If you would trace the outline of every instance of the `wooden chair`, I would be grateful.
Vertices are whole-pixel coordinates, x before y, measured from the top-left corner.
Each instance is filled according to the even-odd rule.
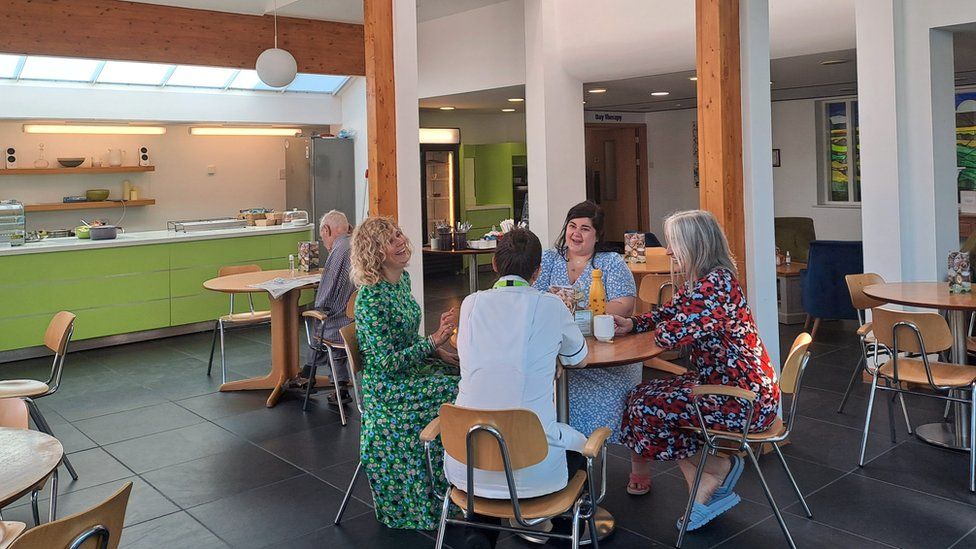
[[[891,351],[891,358],[873,372],[871,392],[865,418],[859,462],[859,466],[863,467],[869,427],[876,393],[880,390],[903,394],[912,394],[970,406],[970,450],[969,490],[976,493],[976,395],[976,366],[930,361],[927,355],[946,351],[952,347],[953,337],[946,320],[938,313],[897,311],[878,307],[872,309],[874,333],[879,344],[887,346]],[[898,357],[900,352],[917,354],[918,358]],[[913,386],[922,386],[933,392],[920,392],[913,390]],[[971,391],[968,397],[963,397],[963,390]],[[891,403],[889,399],[889,421],[892,415]],[[892,425],[891,436],[895,441],[895,433]],[[907,388],[903,388],[903,383],[908,383]]]
[[[64,311],[55,314],[48,326],[44,338],[44,345],[54,352],[52,367],[50,377],[46,383],[30,379],[21,379],[0,381],[0,398],[19,398],[24,400],[37,429],[53,437],[55,435],[34,400],[55,394],[60,386],[69,342],[73,333],[75,314]],[[66,454],[62,462],[73,479],[77,481],[78,477]]]
[[[363,400],[359,378],[362,372],[362,362],[356,329],[356,323],[354,322],[340,329],[340,334],[345,345],[350,379],[357,407],[361,417],[364,411]],[[336,525],[340,523],[362,468],[362,462],[359,461],[345,493],[334,521]],[[349,301],[354,302],[354,298]]]
[[[429,423],[420,434],[427,454],[428,473],[432,494],[435,490],[431,451],[432,443],[439,435],[448,455],[467,466],[468,493],[449,485],[444,499],[435,548],[443,548],[446,526],[450,524],[537,535],[530,527],[548,518],[566,516],[572,519],[572,531],[569,535],[550,532],[545,536],[571,540],[573,549],[579,548],[581,533],[579,519],[588,521],[591,545],[598,548],[595,514],[605,492],[605,484],[598,497],[594,488],[594,460],[601,455],[603,462],[602,478],[606,478],[606,441],[612,432],[607,427],[600,427],[589,436],[582,453],[586,460],[586,471],[578,471],[560,492],[534,498],[518,499],[513,471],[535,465],[545,459],[550,449],[542,424],[533,411],[521,409],[487,411],[464,408],[449,404],[442,404],[439,416]],[[492,471],[504,471],[508,479],[509,499],[491,499],[474,496],[472,487],[475,468]],[[507,519],[520,526],[489,525],[472,521],[473,513],[496,518]],[[464,519],[447,518],[451,502],[464,510]]]
[[[317,371],[317,359],[321,353],[325,353],[330,367],[335,393],[336,402],[339,410],[342,425],[346,426],[347,422],[345,411],[341,396],[341,389],[339,385],[334,355],[336,351],[346,351],[344,342],[330,341],[324,337],[325,322],[329,319],[324,312],[313,309],[302,313],[305,323],[307,343],[313,354],[310,364],[309,379],[306,389],[302,411],[307,410]],[[359,291],[354,291],[347,302],[345,309],[345,317],[351,320],[355,318],[355,301]],[[317,335],[313,335],[312,325],[314,321],[318,321],[321,329]]]
[[[708,454],[731,449],[746,452],[758,476],[766,497],[790,546],[795,549],[795,544],[761,470],[752,445],[770,444],[777,455],[807,516],[812,518],[812,514],[778,445],[788,440],[793,429],[799,396],[802,385],[802,378],[810,356],[808,349],[813,339],[808,333],[801,333],[794,341],[781,372],[779,384],[782,394],[792,394],[789,415],[785,424],[781,418],[777,418],[767,430],[760,432],[748,432],[748,425],[752,424],[756,394],[743,388],[720,385],[699,385],[692,390],[692,400],[700,426],[692,428],[705,442],[679,534],[676,547],[681,547]],[[713,397],[734,398],[746,403],[748,412],[747,428],[741,433],[708,429],[699,402],[702,397]]]
[[[132,482],[127,482],[123,487],[102,503],[88,510],[28,530],[14,540],[8,549],[117,549],[120,540],[126,509],[132,486]]]
[[[229,297],[229,313],[221,316],[215,321],[211,351],[208,365],[207,376],[211,375],[216,344],[219,336],[220,348],[220,359],[222,379],[222,383],[226,383],[225,347],[224,336],[225,327],[232,327],[252,326],[271,322],[271,311],[255,311],[252,294],[247,294],[249,310],[242,313],[234,313],[235,294],[231,293]],[[223,266],[218,271],[218,277],[261,271],[261,267],[253,264],[247,265]]]
[[[843,413],[843,409],[855,385],[864,372],[872,375],[872,369],[868,364],[869,358],[874,360],[876,368],[879,355],[890,356],[890,350],[878,343],[874,335],[872,322],[866,322],[865,311],[886,304],[867,296],[864,292],[864,288],[871,285],[885,283],[885,279],[876,273],[846,274],[845,279],[849,291],[852,304],[857,313],[859,327],[856,333],[860,342],[862,353],[852,375],[839,407],[836,413]],[[913,432],[903,396],[898,394],[901,403],[909,434]]]
[[[638,293],[638,299],[645,304],[648,310],[669,302],[673,297],[676,287],[669,270],[671,261],[669,256],[660,254],[648,257],[648,263],[652,263],[651,257],[663,257],[667,262],[657,266],[668,269],[667,274],[647,274],[642,278]],[[687,372],[687,368],[670,362],[679,356],[678,351],[669,351],[659,356],[643,362],[645,366],[677,375],[681,375]]]
[[[0,520],[0,549],[8,549],[13,542],[26,528],[26,524],[21,522],[13,521],[4,521]]]

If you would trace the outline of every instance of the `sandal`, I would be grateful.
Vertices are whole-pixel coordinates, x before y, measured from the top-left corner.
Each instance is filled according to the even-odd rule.
[[[740,456],[736,454],[730,456],[731,464],[730,470],[723,482],[715,491],[709,501],[711,503],[723,498],[732,493],[744,469],[744,459]]]
[[[651,475],[646,473],[646,475],[630,473],[629,476],[629,482],[626,489],[628,494],[638,496],[648,494],[651,488]]]
[[[688,525],[686,531],[692,531],[700,528],[715,518],[737,505],[741,500],[740,496],[733,492],[720,499],[712,498],[708,504],[693,503]],[[676,523],[676,528],[680,531],[681,529],[683,517],[680,517]]]

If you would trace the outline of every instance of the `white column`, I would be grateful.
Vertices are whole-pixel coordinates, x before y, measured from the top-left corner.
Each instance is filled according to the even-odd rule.
[[[896,0],[857,0],[856,9],[862,198],[862,228],[865,252],[865,271],[878,273],[893,281],[943,280],[947,253],[959,247],[955,156],[952,39],[951,26],[976,22],[976,3],[969,0],[934,0],[927,2]]]
[[[413,257],[407,270],[411,277],[413,294],[423,311],[423,270],[420,246],[423,234],[421,204],[420,162],[419,145],[419,102],[417,88],[418,70],[416,0],[395,0],[393,6],[394,69],[395,93],[397,168],[397,200],[399,224],[405,234],[414,245]]]
[[[774,366],[779,368],[779,328],[776,293],[773,184],[772,161],[769,32],[768,0],[743,0],[740,5],[740,51],[742,102],[743,182],[746,241],[746,271],[748,275],[748,301],[754,313],[759,331]]]
[[[564,70],[558,50],[556,0],[525,0],[526,109],[526,123],[530,226],[546,247],[551,246],[558,235],[567,212],[572,205],[585,200],[585,162],[582,82],[570,75]]]

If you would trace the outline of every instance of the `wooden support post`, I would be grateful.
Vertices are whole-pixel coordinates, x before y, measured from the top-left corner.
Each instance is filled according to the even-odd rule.
[[[725,231],[739,272],[739,281],[744,287],[746,283],[746,266],[745,223],[743,186],[741,92],[740,75],[739,0],[696,0],[696,40],[700,193],[700,207],[713,213]]]
[[[393,23],[393,0],[364,0],[364,29],[366,68],[367,103],[369,215],[374,216],[389,216],[397,219],[398,208],[397,201],[396,117],[395,98]]]

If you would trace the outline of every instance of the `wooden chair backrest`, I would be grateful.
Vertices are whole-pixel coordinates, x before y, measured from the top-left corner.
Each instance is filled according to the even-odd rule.
[[[643,302],[652,305],[660,305],[669,302],[673,296],[674,288],[670,274],[647,274],[641,279],[641,283],[638,292],[638,298]]]
[[[358,295],[358,290],[354,290],[346,304],[345,314],[347,318],[351,319],[355,319],[355,302]]]
[[[646,269],[649,271],[667,273],[671,273],[671,257],[666,254],[666,248],[648,248],[645,252]]]
[[[953,340],[951,332],[945,319],[937,313],[931,312],[919,312],[897,311],[882,307],[877,307],[872,309],[873,332],[878,342],[897,352],[904,351],[912,353],[927,354],[940,352],[949,349],[952,345]],[[899,327],[898,336],[898,349],[894,345],[894,327],[900,322],[906,322],[914,324],[921,335],[924,349],[920,348],[916,337],[912,330],[905,326]]]
[[[220,267],[218,271],[218,277],[234,275],[239,274],[262,271],[262,269],[259,265],[253,264],[249,264],[247,265],[232,265]]]
[[[9,549],[37,549],[68,548],[76,538],[94,526],[101,525],[109,531],[108,549],[116,549],[119,544],[126,509],[132,486],[132,482],[127,482],[124,486],[106,500],[94,507],[67,517],[27,530],[10,545]],[[79,548],[92,549],[98,547],[97,538],[90,538]]]
[[[793,343],[789,354],[782,368],[780,378],[780,386],[781,392],[788,394],[796,394],[798,387],[798,383],[803,366],[806,359],[807,352],[812,340],[809,333],[803,332],[796,337]]]
[[[28,420],[29,414],[25,400],[18,398],[4,398],[0,400],[0,427],[27,430],[29,426]]]
[[[847,284],[852,304],[855,309],[862,310],[872,309],[883,305],[886,303],[869,297],[864,293],[864,287],[872,285],[885,283],[884,278],[875,273],[863,273],[859,274],[849,274],[844,277]]]
[[[447,453],[462,464],[467,464],[467,436],[472,427],[479,425],[490,426],[500,433],[508,448],[512,471],[534,465],[546,458],[549,448],[546,434],[538,417],[533,411],[522,409],[496,410],[479,410],[459,407],[451,404],[443,404],[440,409],[441,440]],[[500,449],[493,436],[483,431],[478,431],[472,435],[474,447],[474,466],[479,469],[494,471],[504,471],[504,463]]]
[[[356,321],[344,327],[340,328],[340,334],[346,346],[346,351],[347,359],[351,372],[352,377],[358,375],[362,369],[361,355],[356,330]]]
[[[44,344],[55,353],[61,355],[66,351],[72,326],[76,317],[73,313],[66,311],[62,311],[55,314],[48,326],[44,338]]]

